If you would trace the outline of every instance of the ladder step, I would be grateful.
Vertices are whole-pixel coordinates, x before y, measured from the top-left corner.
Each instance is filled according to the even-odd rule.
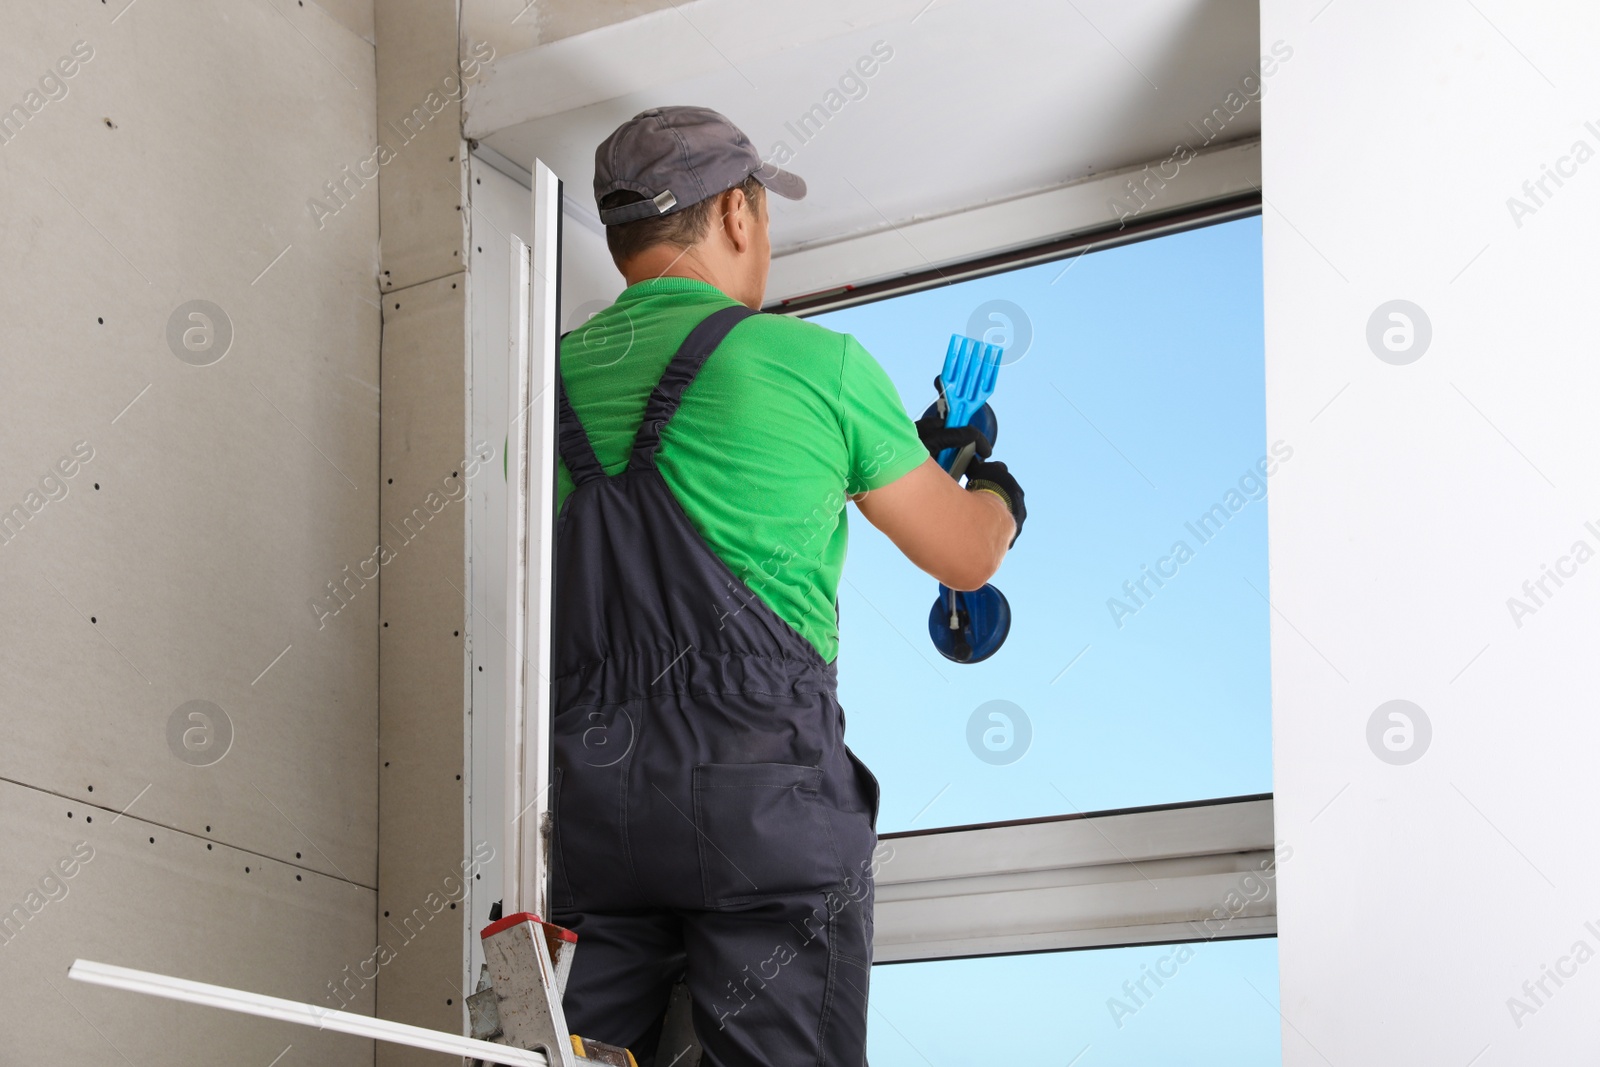
[[[610,1067],[637,1067],[636,1061],[628,1049],[602,1043],[573,1034],[571,1038],[573,1050],[577,1056],[592,1063],[606,1064]]]

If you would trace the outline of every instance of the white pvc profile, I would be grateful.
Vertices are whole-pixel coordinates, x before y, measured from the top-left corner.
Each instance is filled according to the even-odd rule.
[[[1265,936],[1276,934],[1276,867],[1290,852],[1274,848],[1272,799],[1254,798],[1207,804],[885,836],[878,846],[874,962],[891,962],[1068,949]]]
[[[555,478],[555,382],[559,270],[560,181],[548,167],[536,161],[534,170],[532,243],[528,247],[513,239],[513,310],[509,403],[507,573],[514,594],[507,598],[506,635],[515,654],[508,658],[506,730],[504,912],[527,911],[547,916],[546,822],[549,816],[550,737],[550,639]]]
[[[526,686],[522,651],[527,613],[527,499],[528,459],[526,420],[533,399],[529,391],[528,354],[529,248],[513,236],[511,243],[510,308],[511,317],[508,359],[506,474],[507,479],[505,574],[508,587],[503,625],[509,653],[505,658],[504,771],[502,827],[505,835],[502,863],[503,881],[501,897],[505,914],[525,910],[522,903],[523,867],[519,817],[526,807],[523,775]]]
[[[74,980],[308,1026],[513,1067],[548,1067],[548,1060],[543,1054],[406,1024],[215,985],[80,959],[73,962],[67,975]]]

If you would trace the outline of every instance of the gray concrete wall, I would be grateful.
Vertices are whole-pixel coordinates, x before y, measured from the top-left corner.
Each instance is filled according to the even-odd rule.
[[[369,1064],[372,1043],[68,982],[67,965],[81,957],[371,1012],[378,903],[378,589],[367,568],[379,527],[379,195],[360,169],[377,139],[374,31],[371,0],[220,0],[196,5],[116,0],[106,4],[7,4],[0,54],[0,597],[0,990],[9,1062]]]

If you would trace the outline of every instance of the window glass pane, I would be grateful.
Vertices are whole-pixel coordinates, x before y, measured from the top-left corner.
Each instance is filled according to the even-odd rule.
[[[1036,1062],[1061,1067],[1143,1067],[1180,1064],[1186,1067],[1267,1067],[1280,1064],[1276,938],[886,965],[873,968],[867,1057],[873,1067],[944,1067],[955,1064]]]
[[[856,335],[886,368],[915,416],[930,402],[950,333],[968,333],[972,314],[992,300],[1011,303],[1011,345],[993,403],[999,419],[995,457],[1007,462],[1027,492],[1028,525],[994,582],[1007,595],[1015,618],[1007,644],[987,662],[963,666],[940,658],[927,633],[937,583],[913,567],[851,508],[851,547],[841,591],[840,695],[849,719],[848,740],[885,786],[879,830],[889,831],[1266,792],[1271,790],[1265,494],[1269,478],[1294,465],[1292,441],[1270,446],[1265,433],[1260,219],[1251,217],[815,317],[823,325]],[[1003,316],[988,339],[1001,341]]]

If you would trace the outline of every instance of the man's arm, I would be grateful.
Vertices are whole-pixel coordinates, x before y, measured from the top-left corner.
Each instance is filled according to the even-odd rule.
[[[1017,530],[1006,502],[992,492],[965,490],[931,458],[887,485],[862,494],[855,498],[859,510],[875,527],[886,535],[912,562],[950,588],[962,591],[977,590],[996,573]]]

